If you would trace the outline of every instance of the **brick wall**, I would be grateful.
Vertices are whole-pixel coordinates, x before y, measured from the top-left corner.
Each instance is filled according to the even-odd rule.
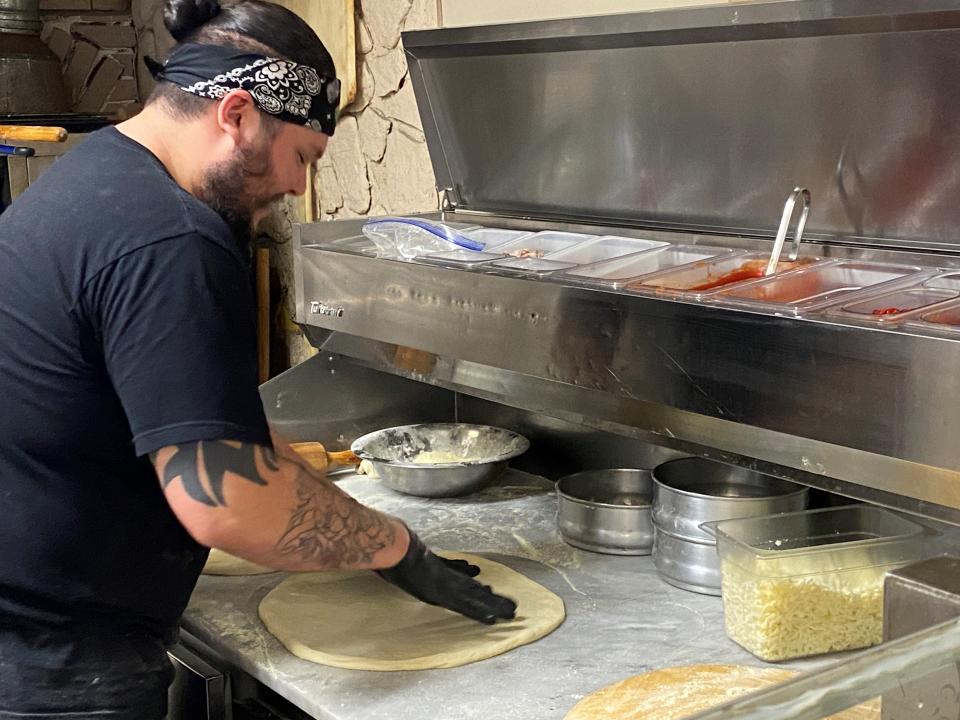
[[[60,60],[73,112],[100,113],[127,117],[140,111],[140,95],[136,74],[136,58],[137,36],[130,13],[130,0],[40,0],[43,23],[42,38]]]

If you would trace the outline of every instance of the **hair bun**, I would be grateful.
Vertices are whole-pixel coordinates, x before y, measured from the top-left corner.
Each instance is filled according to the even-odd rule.
[[[220,13],[221,7],[219,0],[167,0],[163,12],[164,24],[175,40],[182,41],[188,38],[191,34]]]

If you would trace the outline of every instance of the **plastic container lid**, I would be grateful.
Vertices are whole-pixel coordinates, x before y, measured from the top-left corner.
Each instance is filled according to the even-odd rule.
[[[550,259],[563,261],[583,265],[591,264],[655,248],[668,246],[665,242],[609,235],[589,240],[551,254]]]
[[[567,272],[563,277],[582,282],[623,288],[645,276],[665,269],[724,255],[733,254],[733,250],[727,248],[700,246],[681,246],[661,247],[590,265],[582,266]]]
[[[419,258],[420,261],[434,264],[463,266],[470,267],[477,265],[486,264],[504,257],[502,254],[464,250],[454,250],[427,255]]]
[[[940,306],[924,309],[911,315],[904,324],[907,328],[937,335],[955,337],[960,335],[960,301],[953,301]]]
[[[834,304],[844,296],[853,299],[853,294],[868,288],[891,289],[901,280],[911,285],[910,279],[923,271],[922,267],[844,260],[826,262],[779,276],[736,285],[717,294],[710,300],[718,303],[762,308],[788,314],[797,315],[822,309]]]
[[[571,268],[575,264],[568,262],[562,262],[540,258],[535,258],[527,257],[525,258],[510,258],[498,260],[492,263],[492,266],[499,269],[503,269],[522,274],[542,276]]]
[[[881,294],[874,297],[849,303],[835,308],[828,309],[825,314],[829,317],[879,325],[897,324],[908,318],[916,316],[928,308],[960,297],[960,293],[943,289],[916,287]]]
[[[960,331],[960,305],[952,305],[952,306],[921,315],[920,319],[923,323],[941,326],[945,329],[949,328]]]
[[[535,231],[527,231],[507,229],[479,227],[475,226],[473,228],[462,230],[462,234],[472,239],[485,244],[485,249],[490,249],[500,244],[522,237],[533,235]]]
[[[755,281],[763,278],[770,258],[769,253],[736,254],[697,262],[648,276],[631,284],[631,290],[658,295],[667,295],[691,299],[699,299],[723,292],[735,284]],[[780,275],[816,264],[821,258],[803,257],[795,261],[780,260],[775,274]]]
[[[544,231],[511,240],[488,249],[508,255],[515,255],[519,257],[526,257],[520,254],[526,251],[530,252],[529,257],[540,258],[571,247],[579,243],[596,238],[598,236],[586,234],[551,231]]]
[[[850,569],[891,565],[917,559],[922,538],[931,532],[922,526],[882,508],[866,505],[847,506],[706,523],[701,527],[716,537],[722,560],[732,561],[756,574],[775,577],[790,577],[842,571]]]
[[[905,326],[937,334],[957,335],[960,331],[960,273],[952,271],[931,278],[923,284],[924,288],[934,291],[954,291],[958,293],[956,300],[944,302],[934,306],[922,307],[905,318]]]
[[[375,254],[377,250],[376,245],[364,235],[357,235],[327,241],[304,247],[313,247],[333,249],[343,252],[355,254]]]

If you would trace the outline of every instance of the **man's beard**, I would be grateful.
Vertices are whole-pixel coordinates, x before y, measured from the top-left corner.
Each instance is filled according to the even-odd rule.
[[[272,165],[270,154],[271,139],[263,134],[255,146],[249,147],[240,147],[232,158],[210,167],[203,175],[196,191],[196,196],[221,216],[227,224],[241,248],[248,249],[254,236],[253,216],[256,211],[267,206],[283,196],[265,194],[259,187],[261,181],[272,173]]]

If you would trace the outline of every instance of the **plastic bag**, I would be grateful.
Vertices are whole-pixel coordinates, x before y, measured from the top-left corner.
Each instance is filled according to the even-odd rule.
[[[419,256],[462,248],[481,252],[486,245],[466,237],[447,225],[415,218],[386,217],[367,221],[362,228],[362,233],[377,246],[378,256],[409,261]]]

